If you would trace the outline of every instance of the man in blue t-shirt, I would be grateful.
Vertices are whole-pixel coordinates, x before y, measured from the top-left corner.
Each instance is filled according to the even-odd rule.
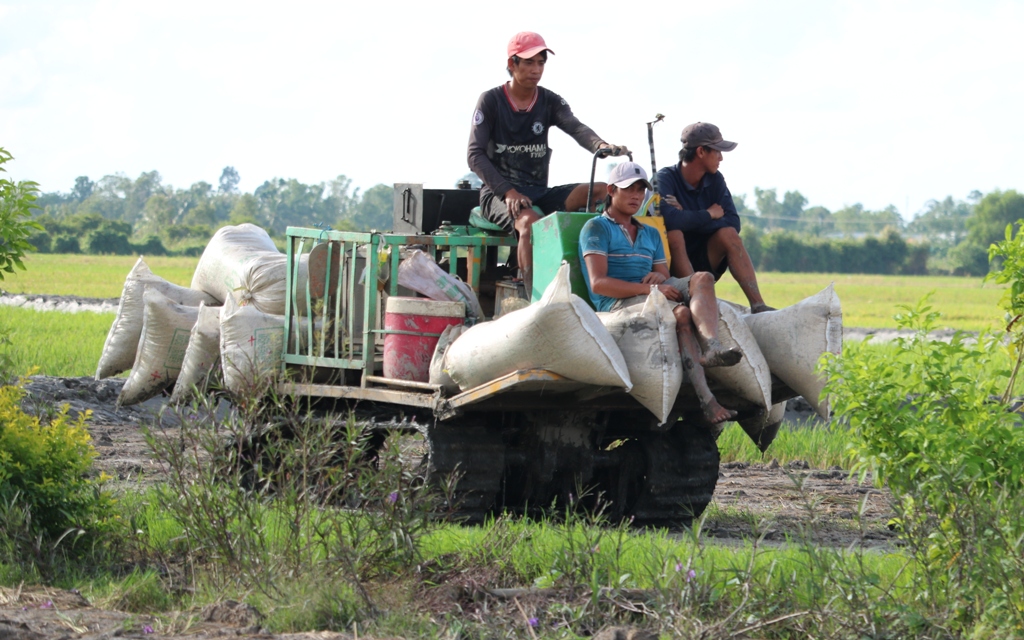
[[[738,350],[723,348],[717,337],[718,309],[714,291],[714,278],[708,273],[700,272],[684,278],[670,277],[660,236],[655,228],[638,223],[633,217],[641,207],[650,184],[645,171],[638,163],[626,162],[614,167],[609,178],[605,213],[588,221],[581,230],[579,251],[581,266],[591,299],[598,311],[609,311],[645,301],[651,287],[657,287],[669,300],[680,303],[673,309],[683,366],[697,393],[706,418],[716,424],[736,417],[736,413],[721,406],[710,391],[704,373],[704,367],[735,365],[743,356]],[[694,332],[694,328],[708,346],[703,355]]]
[[[658,190],[662,197],[661,211],[664,216],[674,275],[683,276],[696,272],[711,272],[717,280],[728,268],[748,299],[752,313],[774,310],[764,302],[759,290],[753,264],[739,235],[740,219],[724,178],[718,170],[724,153],[735,149],[737,143],[724,140],[719,128],[713,124],[699,122],[686,126],[681,134],[682,148],[679,154],[680,164],[659,170],[657,176]]]

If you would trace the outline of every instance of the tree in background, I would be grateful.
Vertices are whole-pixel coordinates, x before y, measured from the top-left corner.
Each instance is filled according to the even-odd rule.
[[[240,182],[240,176],[236,169],[231,166],[227,166],[222,171],[219,181],[219,192],[223,194],[228,194],[237,193],[237,187]]]
[[[969,202],[954,200],[952,196],[948,196],[943,200],[930,200],[926,205],[926,210],[915,217],[907,227],[908,232],[926,235],[934,243],[946,243],[951,246],[958,244],[967,237],[967,222],[973,212],[974,206]],[[975,203],[982,198],[980,192],[975,191],[967,198]]]
[[[78,202],[81,202],[91,196],[95,186],[95,183],[86,176],[80,176],[75,179],[75,184],[70,194],[72,198]]]
[[[968,224],[968,241],[987,249],[992,244],[1004,240],[1006,227],[1024,219],[1024,196],[1014,190],[1002,191],[996,190],[984,196],[978,203]]]
[[[0,178],[0,280],[4,280],[4,273],[13,273],[15,268],[26,270],[22,260],[24,254],[34,248],[28,239],[33,230],[38,230],[42,226],[32,219],[32,210],[37,207],[35,203],[38,187],[37,183],[30,181],[15,181],[5,178]],[[0,146],[0,172],[7,173],[3,166],[14,157],[4,148]]]

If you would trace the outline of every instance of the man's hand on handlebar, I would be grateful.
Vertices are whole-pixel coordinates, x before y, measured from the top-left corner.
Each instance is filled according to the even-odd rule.
[[[599,150],[600,154],[602,157],[631,155],[629,154],[631,153],[627,147],[623,145],[614,145],[607,143],[601,143]]]

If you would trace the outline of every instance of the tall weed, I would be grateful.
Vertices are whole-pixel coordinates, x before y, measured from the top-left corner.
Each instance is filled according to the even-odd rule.
[[[330,581],[343,580],[361,596],[365,614],[372,615],[376,607],[364,584],[414,562],[419,556],[418,542],[437,503],[405,462],[401,450],[389,440],[382,447],[349,416],[314,414],[280,398],[248,403],[243,411],[237,407],[218,419],[210,397],[176,410],[182,423],[180,433],[150,432],[147,437],[157,459],[166,464],[170,478],[157,492],[157,501],[167,515],[182,528],[182,538],[174,553],[217,588],[234,587],[255,590],[273,598],[282,595],[281,585],[310,571]]]

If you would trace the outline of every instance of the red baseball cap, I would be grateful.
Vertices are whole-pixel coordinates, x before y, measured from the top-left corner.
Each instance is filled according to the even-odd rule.
[[[538,54],[543,51],[548,51],[553,54],[555,53],[548,48],[544,40],[539,34],[532,32],[520,32],[511,38],[508,44],[508,57],[518,56],[522,58],[530,58]]]

